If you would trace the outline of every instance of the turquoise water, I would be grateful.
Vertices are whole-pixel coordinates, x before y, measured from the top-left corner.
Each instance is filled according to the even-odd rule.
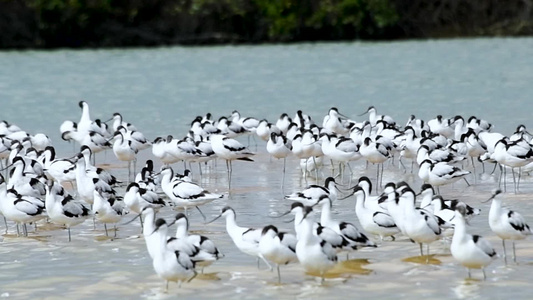
[[[487,39],[391,42],[387,43],[345,43],[289,45],[168,48],[122,50],[42,51],[0,52],[0,119],[6,119],[31,133],[44,132],[51,137],[61,157],[71,155],[73,147],[59,138],[59,125],[65,120],[80,120],[79,100],[90,103],[92,117],[106,120],[117,110],[150,139],[169,134],[179,137],[184,135],[195,116],[210,112],[216,117],[229,114],[236,108],[243,115],[275,121],[283,111],[292,116],[300,108],[319,123],[330,107],[338,107],[340,112],[357,120],[370,104],[376,106],[378,112],[391,115],[402,125],[410,114],[428,120],[439,114],[447,117],[476,115],[493,123],[496,131],[509,135],[519,123],[530,127],[533,104],[533,39]],[[168,294],[163,293],[163,284],[154,273],[137,222],[119,227],[118,240],[104,239],[101,224],[95,231],[89,221],[73,229],[73,243],[66,242],[66,231],[45,224],[31,238],[17,238],[12,225],[0,246],[0,296],[56,298],[61,295],[70,298],[124,297],[137,298],[162,298],[180,295],[190,298],[236,297],[243,298],[341,298],[350,293],[363,297],[411,299],[415,297],[448,298],[529,298],[528,280],[533,261],[530,239],[516,243],[520,264],[504,266],[501,258],[487,268],[488,281],[465,280],[466,271],[450,257],[445,243],[433,243],[439,264],[417,264],[418,247],[404,239],[394,243],[385,242],[378,248],[353,254],[355,260],[324,286],[304,273],[297,264],[282,268],[283,285],[276,285],[276,273],[257,269],[254,259],[238,252],[225,232],[222,220],[205,226],[196,211],[191,213],[192,229],[210,236],[227,256],[206,270],[208,274],[178,288],[173,284]],[[280,191],[281,162],[269,159],[263,142],[258,142],[256,163],[235,163],[232,194],[201,209],[209,216],[215,216],[224,205],[231,205],[237,212],[238,222],[246,226],[262,226],[272,223],[288,230],[293,226],[268,217],[289,208]],[[491,233],[487,223],[488,204],[481,203],[495,186],[495,178],[485,173],[472,188],[461,182],[441,190],[445,196],[460,198],[483,210],[473,221],[471,231],[486,236],[501,253],[501,242]],[[532,185],[530,177],[525,177],[520,195],[509,194],[507,203],[533,222]],[[220,163],[203,176],[194,178],[210,191],[227,192],[224,164]],[[289,161],[284,193],[300,189],[306,185],[294,159]],[[357,223],[353,198],[338,204],[333,210],[339,219]],[[98,161],[110,167],[113,173],[125,179],[126,165],[115,160],[113,153],[98,155]],[[385,173],[384,181],[406,179],[416,187],[420,184],[416,175],[406,174],[391,166]],[[354,163],[355,179],[364,174],[372,178],[376,175],[373,165],[367,171],[363,163]],[[144,151],[139,162],[151,157],[150,151]],[[169,218],[175,213],[166,209],[161,216]]]

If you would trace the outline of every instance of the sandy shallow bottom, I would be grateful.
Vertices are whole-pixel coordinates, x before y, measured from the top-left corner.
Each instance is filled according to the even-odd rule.
[[[0,251],[0,297],[54,299],[60,297],[82,299],[121,297],[159,299],[182,297],[190,299],[223,298],[242,299],[313,298],[335,299],[346,298],[412,299],[418,297],[471,299],[504,298],[523,299],[530,298],[529,278],[533,267],[533,249],[531,239],[516,242],[518,262],[505,265],[501,256],[486,268],[487,280],[483,280],[481,270],[472,270],[472,278],[467,278],[467,271],[454,260],[449,251],[449,239],[431,243],[429,258],[419,256],[419,247],[400,235],[395,241],[381,241],[374,237],[379,246],[374,249],[364,249],[350,254],[349,259],[340,254],[340,263],[328,273],[323,284],[312,274],[306,274],[301,266],[295,264],[281,267],[282,282],[278,284],[276,272],[268,270],[263,263],[258,270],[256,259],[240,252],[226,234],[223,219],[206,225],[197,210],[190,210],[191,231],[210,237],[225,255],[192,281],[181,286],[171,283],[168,293],[164,292],[164,282],[154,273],[138,221],[125,225],[118,224],[117,238],[106,237],[103,225],[97,223],[94,230],[91,219],[72,229],[72,242],[68,242],[67,231],[60,226],[39,222],[36,232],[30,225],[28,237],[17,237],[15,225],[9,222],[8,233],[1,236]],[[295,158],[288,161],[283,191],[281,187],[282,161],[271,160],[260,145],[254,163],[240,162],[234,163],[231,193],[228,193],[224,162],[203,171],[203,176],[198,175],[197,166],[193,166],[194,179],[210,191],[224,193],[226,197],[201,207],[208,219],[217,215],[222,207],[230,204],[237,213],[237,221],[241,226],[259,227],[271,224],[292,232],[293,225],[288,218],[277,219],[272,217],[288,209],[291,203],[281,196],[315,182],[311,179],[303,180]],[[469,177],[470,187],[463,181],[441,189],[441,194],[448,198],[458,198],[483,211],[471,221],[469,232],[482,235],[492,243],[498,253],[503,254],[501,242],[490,230],[487,220],[490,203],[480,203],[490,197],[491,190],[497,187],[497,175],[484,174]],[[525,176],[522,180],[519,194],[513,194],[509,184],[504,205],[519,211],[531,224],[533,217],[533,178]],[[356,200],[352,197],[334,204],[333,211],[335,218],[359,225],[354,210]],[[415,174],[405,173],[395,165],[385,167],[384,182],[405,180],[417,190],[421,183]],[[363,174],[375,181],[375,166],[366,167],[363,162],[353,162],[354,175],[346,174],[342,181],[346,187],[354,184]],[[124,165],[107,156],[105,166],[121,178],[128,176]],[[177,212],[170,207],[165,207],[158,216],[169,219]],[[332,172],[326,167],[321,173],[320,183]],[[128,215],[123,218],[123,224],[135,216]],[[150,155],[147,151],[140,159],[144,161]],[[177,165],[175,169],[182,171],[183,165]],[[123,187],[118,194],[125,193]]]

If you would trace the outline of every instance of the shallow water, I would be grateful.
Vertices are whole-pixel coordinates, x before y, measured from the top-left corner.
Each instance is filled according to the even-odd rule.
[[[108,119],[117,110],[151,139],[169,134],[179,137],[185,135],[188,124],[195,116],[211,112],[216,116],[227,115],[237,108],[242,114],[274,121],[284,111],[291,115],[300,108],[319,122],[332,105],[354,119],[370,105],[403,123],[411,113],[427,120],[437,115],[476,115],[493,123],[498,131],[509,135],[520,122],[530,127],[533,90],[532,55],[533,39],[480,39],[415,42],[309,44],[285,46],[180,48],[127,50],[24,52],[0,52],[0,119],[5,119],[32,133],[44,132],[52,138],[60,156],[71,155],[74,147],[60,140],[58,128],[64,119],[78,120],[80,112],[76,102],[83,99],[90,103],[92,118]],[[529,298],[529,275],[533,267],[532,239],[516,242],[519,264],[504,265],[502,257],[486,268],[487,280],[483,281],[481,271],[472,270],[473,279],[467,279],[467,272],[450,256],[448,243],[439,241],[431,244],[429,265],[419,254],[419,247],[404,238],[380,243],[377,249],[364,249],[350,255],[348,262],[344,256],[323,285],[296,264],[281,267],[282,283],[278,285],[276,272],[269,272],[262,263],[258,271],[255,259],[239,252],[229,239],[222,220],[206,225],[198,212],[190,210],[191,230],[209,236],[226,256],[205,270],[204,274],[180,287],[171,283],[169,293],[164,293],[164,283],[155,275],[137,222],[118,226],[117,238],[106,238],[101,223],[94,230],[91,220],[72,228],[73,241],[69,243],[66,231],[49,224],[40,224],[35,233],[31,228],[29,238],[19,237],[11,223],[0,244],[0,297],[29,298],[69,298],[86,299],[119,297],[160,299],[180,297],[193,298],[343,298],[347,296],[384,299],[424,297],[435,298]],[[225,193],[226,198],[201,207],[208,218],[214,217],[225,204],[235,208],[239,225],[256,227],[272,224],[290,231],[289,218],[271,219],[291,205],[281,196],[315,182],[303,180],[295,158],[288,160],[284,191],[280,190],[282,162],[268,158],[264,141],[250,149],[258,151],[253,163],[235,162],[231,190],[228,194],[225,164],[220,162],[200,176],[193,165],[194,179],[210,191]],[[497,185],[497,175],[490,175],[478,174],[475,184],[469,187],[462,181],[440,190],[445,197],[458,198],[483,211],[471,221],[470,232],[483,235],[502,254],[501,241],[489,230],[487,218],[490,203],[481,203]],[[533,179],[527,176],[522,178],[520,194],[507,193],[505,204],[522,213],[528,222],[533,221]],[[406,180],[416,189],[421,183],[415,174],[405,173],[395,165],[386,167],[384,182]],[[334,204],[335,218],[356,223],[353,197]],[[97,156],[97,162],[111,166],[111,172],[125,180],[127,168],[109,152]],[[362,174],[375,179],[375,167],[355,162],[352,185]],[[176,212],[166,207],[159,215],[169,220]],[[149,150],[139,156],[139,165],[152,156]],[[330,174],[329,169],[323,169],[322,178]],[[175,169],[182,171],[183,165],[176,164]],[[125,216],[124,223],[135,216]]]

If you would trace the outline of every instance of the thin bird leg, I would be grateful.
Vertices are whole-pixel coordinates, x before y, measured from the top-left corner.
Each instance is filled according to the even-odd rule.
[[[379,186],[379,182],[380,182],[379,180],[380,176],[379,178],[380,174],[379,176],[380,173],[379,164],[377,166],[377,174],[376,181],[378,188]]]
[[[521,167],[519,167],[518,175],[517,186],[517,192],[519,192],[519,187],[521,176]]]
[[[7,220],[4,215],[3,217],[5,225],[5,234],[9,233],[8,232],[8,227]]]
[[[128,161],[128,183],[132,182],[131,181],[131,161]]]
[[[429,248],[429,244],[427,244],[427,248],[426,259],[426,264],[430,263],[429,262],[430,253]]]
[[[403,167],[404,171],[404,173],[406,173],[406,169],[407,170],[402,160],[401,161],[401,157],[400,155],[399,162],[399,168],[402,167]]]
[[[204,223],[206,221],[206,217],[205,216],[198,206],[195,206],[198,211],[199,211],[202,216],[204,220]]]
[[[474,173],[474,181],[475,179],[474,183],[477,184],[477,176],[475,164],[473,157],[471,157],[471,162],[473,167]]]
[[[503,180],[504,188],[504,192],[506,192],[506,172],[507,172],[506,168],[502,165],[503,173]]]
[[[108,232],[107,227],[105,222],[104,225],[106,236],[108,236]]]
[[[280,268],[279,264],[277,264],[277,268],[278,280],[278,284],[282,283],[281,282],[280,269]]]
[[[273,270],[273,268],[265,258],[261,255],[259,255],[259,258],[261,258],[267,266],[270,269],[268,270]],[[259,259],[258,261],[258,269],[259,267]]]
[[[67,227],[68,231],[68,239],[70,243],[71,241],[71,236],[70,227]]]
[[[316,181],[318,182],[319,178],[318,171],[318,165],[317,165],[315,156],[313,156],[313,161],[315,168]]]
[[[228,189],[231,190],[231,185],[232,169],[232,164],[231,160],[227,160],[226,163],[227,163],[228,173]]]
[[[420,251],[420,255],[423,256],[423,247],[422,243],[419,243]]]
[[[505,241],[506,240],[502,239],[502,242],[504,254],[504,262],[506,266],[507,264],[507,259],[506,254]]]
[[[134,181],[136,172],[136,164],[137,160],[138,159],[134,158],[133,163],[133,172],[132,181]]]
[[[515,248],[515,244],[514,239],[512,243],[513,245],[513,260],[515,264],[516,262],[516,255]]]
[[[498,162],[497,164],[495,161],[493,170],[490,174],[492,175],[495,171],[498,164]]]
[[[517,192],[517,187],[518,187],[515,175],[514,168],[511,168],[512,173],[513,177],[513,183],[515,195]]]
[[[117,231],[116,222],[114,225],[114,238],[118,237],[117,236]]]
[[[194,272],[193,276],[190,276],[192,277],[188,279],[187,282],[189,282],[193,280],[193,279],[197,277],[198,273],[194,270],[192,271]],[[180,282],[181,284],[181,281]]]
[[[281,188],[283,194],[284,183],[286,170],[286,159],[284,156],[283,161],[283,171],[282,173]]]
[[[381,163],[381,176],[379,180],[379,187],[382,188],[383,188],[383,176],[385,165],[384,163]]]

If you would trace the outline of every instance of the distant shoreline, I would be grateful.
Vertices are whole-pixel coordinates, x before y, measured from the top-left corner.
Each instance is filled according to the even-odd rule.
[[[252,44],[341,41],[368,40],[393,40],[468,37],[533,36],[533,0],[493,0],[471,1],[449,0],[318,0],[292,1],[250,0],[194,0],[182,1],[160,0],[135,2],[131,1],[120,2],[121,6],[111,6],[111,1],[25,0],[0,0],[0,49],[108,48],[125,47],[142,47],[176,45],[207,45]]]

